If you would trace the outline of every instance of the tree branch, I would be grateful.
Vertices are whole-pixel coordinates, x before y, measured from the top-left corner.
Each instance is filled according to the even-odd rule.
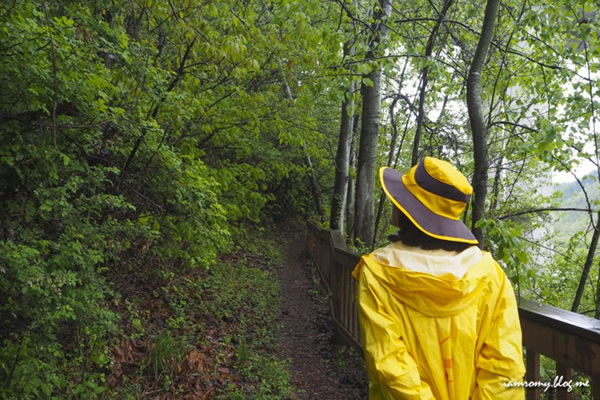
[[[498,217],[499,221],[500,220],[510,219],[519,216],[529,214],[533,214],[545,212],[564,211],[573,211],[589,213],[595,212],[591,209],[579,208],[569,208],[551,207],[547,208],[541,208],[528,210],[524,210],[519,212],[516,212]]]
[[[144,129],[140,134],[135,143],[121,171],[120,176],[115,185],[115,193],[118,193],[121,185],[124,179],[125,175],[143,140],[147,131]],[[178,68],[175,76],[167,88],[166,93],[172,91],[177,83],[180,81],[184,74],[185,64],[192,48],[197,39],[195,37],[187,46],[186,50]],[[166,99],[166,94],[164,94],[156,105],[151,113],[147,118],[155,118],[161,105]],[[162,140],[160,145],[162,144]]]
[[[497,125],[508,125],[513,127],[517,127],[532,132],[537,132],[538,130],[529,126],[509,121],[503,120],[501,121],[496,121],[492,122],[487,125],[487,129],[489,129]]]

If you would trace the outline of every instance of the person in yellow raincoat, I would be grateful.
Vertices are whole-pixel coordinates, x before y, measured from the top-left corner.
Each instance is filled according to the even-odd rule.
[[[392,223],[400,228],[390,244],[362,257],[353,274],[358,282],[359,319],[366,365],[370,383],[369,399],[434,399],[438,400],[499,399],[524,399],[524,390],[520,383],[525,373],[522,355],[522,335],[514,291],[505,274],[490,254],[479,249],[477,240],[460,218],[472,193],[472,188],[465,177],[448,162],[428,157],[404,175],[386,166],[379,171],[382,187],[393,204]]]

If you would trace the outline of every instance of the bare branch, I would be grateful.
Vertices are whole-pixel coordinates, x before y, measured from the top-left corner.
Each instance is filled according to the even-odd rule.
[[[492,122],[487,125],[487,129],[489,129],[495,126],[500,125],[508,125],[514,127],[520,128],[524,130],[527,130],[531,132],[537,132],[538,130],[529,126],[509,121],[501,120],[503,121],[496,121]]]
[[[590,209],[580,208],[570,208],[552,207],[547,208],[541,208],[528,210],[524,210],[519,212],[515,212],[497,217],[501,220],[510,219],[518,216],[530,214],[534,214],[546,212],[568,211],[572,211],[589,213],[596,212]]]

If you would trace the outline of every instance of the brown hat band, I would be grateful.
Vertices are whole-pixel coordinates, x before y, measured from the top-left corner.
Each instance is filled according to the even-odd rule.
[[[423,159],[415,171],[414,178],[416,183],[422,188],[433,194],[452,200],[467,203],[469,202],[471,196],[465,194],[455,187],[440,181],[432,177],[427,171],[425,167],[425,160]]]

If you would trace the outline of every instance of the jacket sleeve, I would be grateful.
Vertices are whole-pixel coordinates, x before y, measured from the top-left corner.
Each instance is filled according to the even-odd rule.
[[[472,399],[476,400],[481,399],[517,400],[524,399],[524,389],[521,383],[525,372],[522,351],[522,334],[516,301],[513,289],[505,275],[501,272],[502,282],[500,292],[495,306],[489,333],[485,339],[476,363],[477,370],[476,387]]]
[[[434,399],[430,387],[420,379],[416,363],[409,353],[402,337],[400,324],[391,318],[380,298],[378,291],[382,290],[370,273],[368,267],[362,266],[363,260],[357,267],[354,274],[359,283],[358,288],[359,318],[366,365],[370,383],[370,398],[385,399]]]

